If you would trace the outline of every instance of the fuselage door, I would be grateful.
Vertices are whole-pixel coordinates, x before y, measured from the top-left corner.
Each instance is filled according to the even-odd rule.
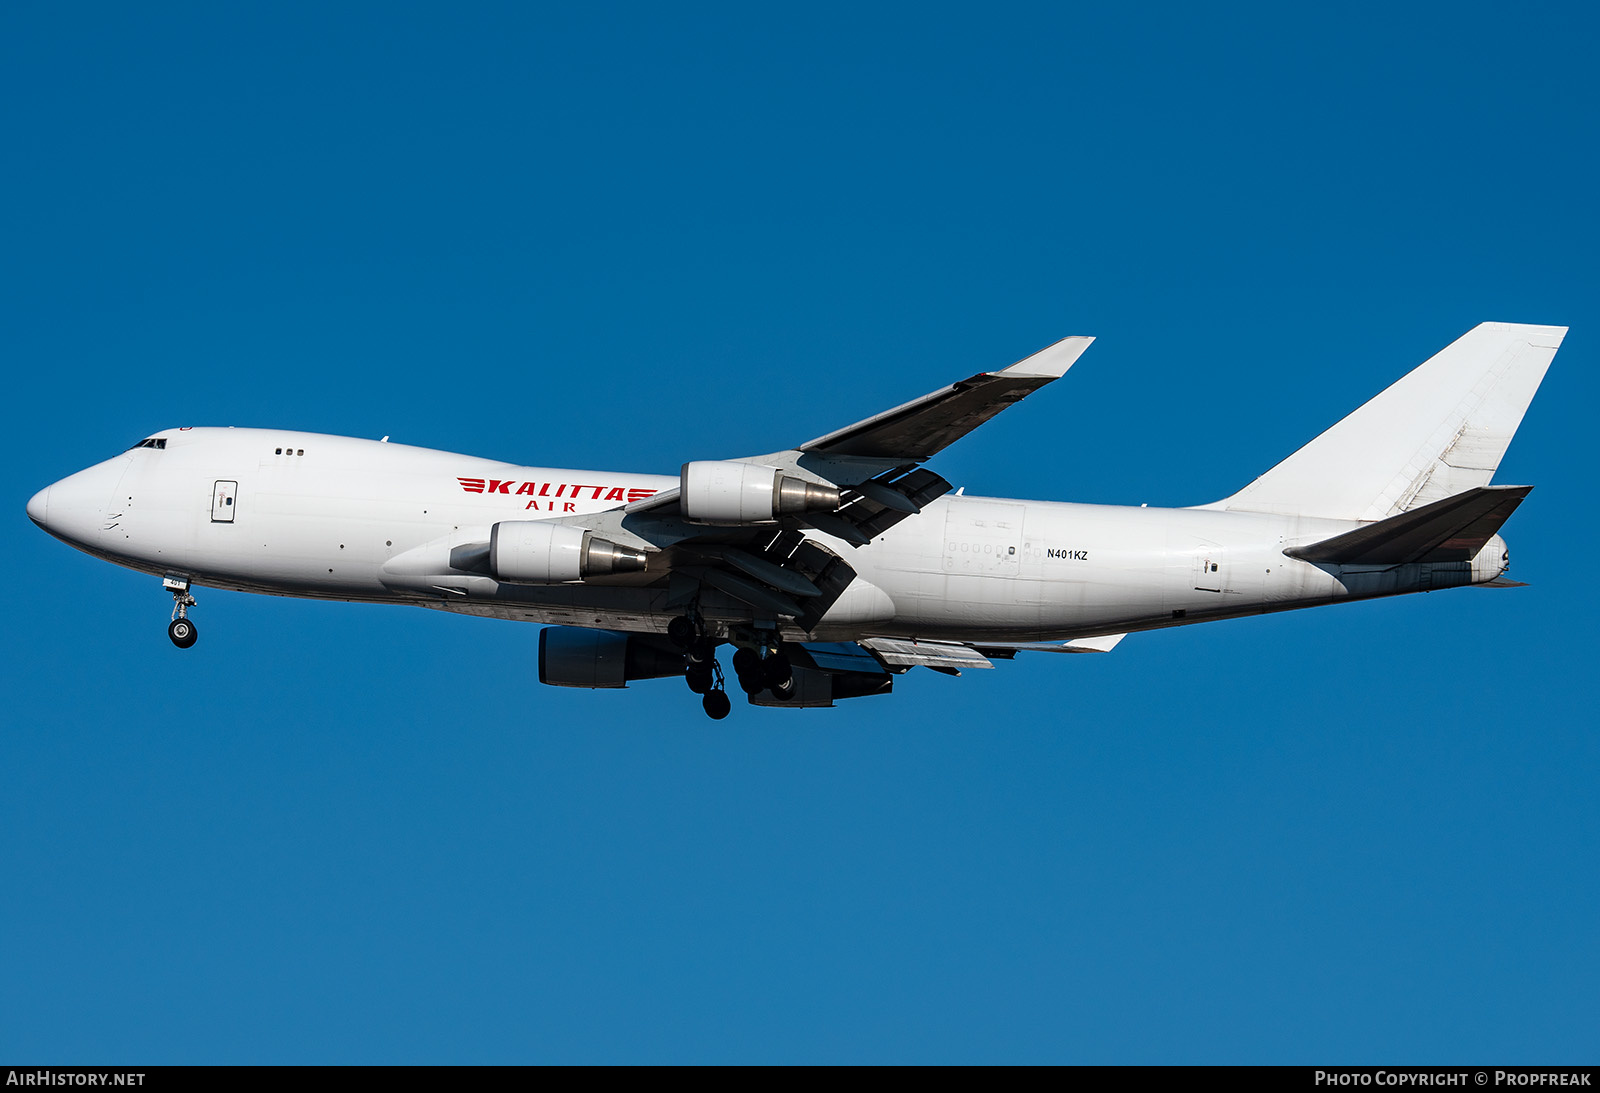
[[[211,517],[211,522],[233,522],[235,518],[236,499],[238,491],[238,481],[218,480],[214,486],[213,503]]]

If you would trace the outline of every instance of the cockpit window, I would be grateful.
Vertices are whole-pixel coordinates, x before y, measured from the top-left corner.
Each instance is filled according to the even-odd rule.
[[[162,449],[166,448],[166,438],[147,438],[134,445],[129,450],[139,449],[139,448]]]

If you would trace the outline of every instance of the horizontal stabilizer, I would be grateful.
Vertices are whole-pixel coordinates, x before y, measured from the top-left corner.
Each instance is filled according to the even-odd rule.
[[[1531,486],[1481,486],[1310,545],[1285,549],[1284,555],[1308,562],[1345,565],[1395,565],[1419,562],[1447,562],[1470,561],[1495,534],[1531,490]]]

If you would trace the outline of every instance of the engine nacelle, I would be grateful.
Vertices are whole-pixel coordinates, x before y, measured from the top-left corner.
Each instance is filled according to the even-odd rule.
[[[659,678],[683,674],[684,657],[681,651],[669,649],[647,637],[619,632],[568,627],[547,627],[540,632],[538,663],[539,682],[547,685],[595,689],[623,688],[631,680]]]
[[[540,521],[501,521],[492,526],[489,547],[489,566],[493,577],[503,581],[548,584],[580,581],[590,577],[642,571],[646,564],[646,552],[614,544],[582,528]]]
[[[680,481],[680,508],[687,521],[704,524],[734,526],[774,522],[780,515],[795,515],[809,511],[832,511],[840,506],[840,492],[837,488],[813,484],[796,477],[783,475],[778,469],[733,461],[696,461],[682,465]]]

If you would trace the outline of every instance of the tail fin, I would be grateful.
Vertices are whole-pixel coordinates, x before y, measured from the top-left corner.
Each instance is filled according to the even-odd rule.
[[[1483,322],[1234,495],[1205,508],[1313,516],[1366,521],[1379,520],[1489,483],[1568,328],[1564,327]]]

